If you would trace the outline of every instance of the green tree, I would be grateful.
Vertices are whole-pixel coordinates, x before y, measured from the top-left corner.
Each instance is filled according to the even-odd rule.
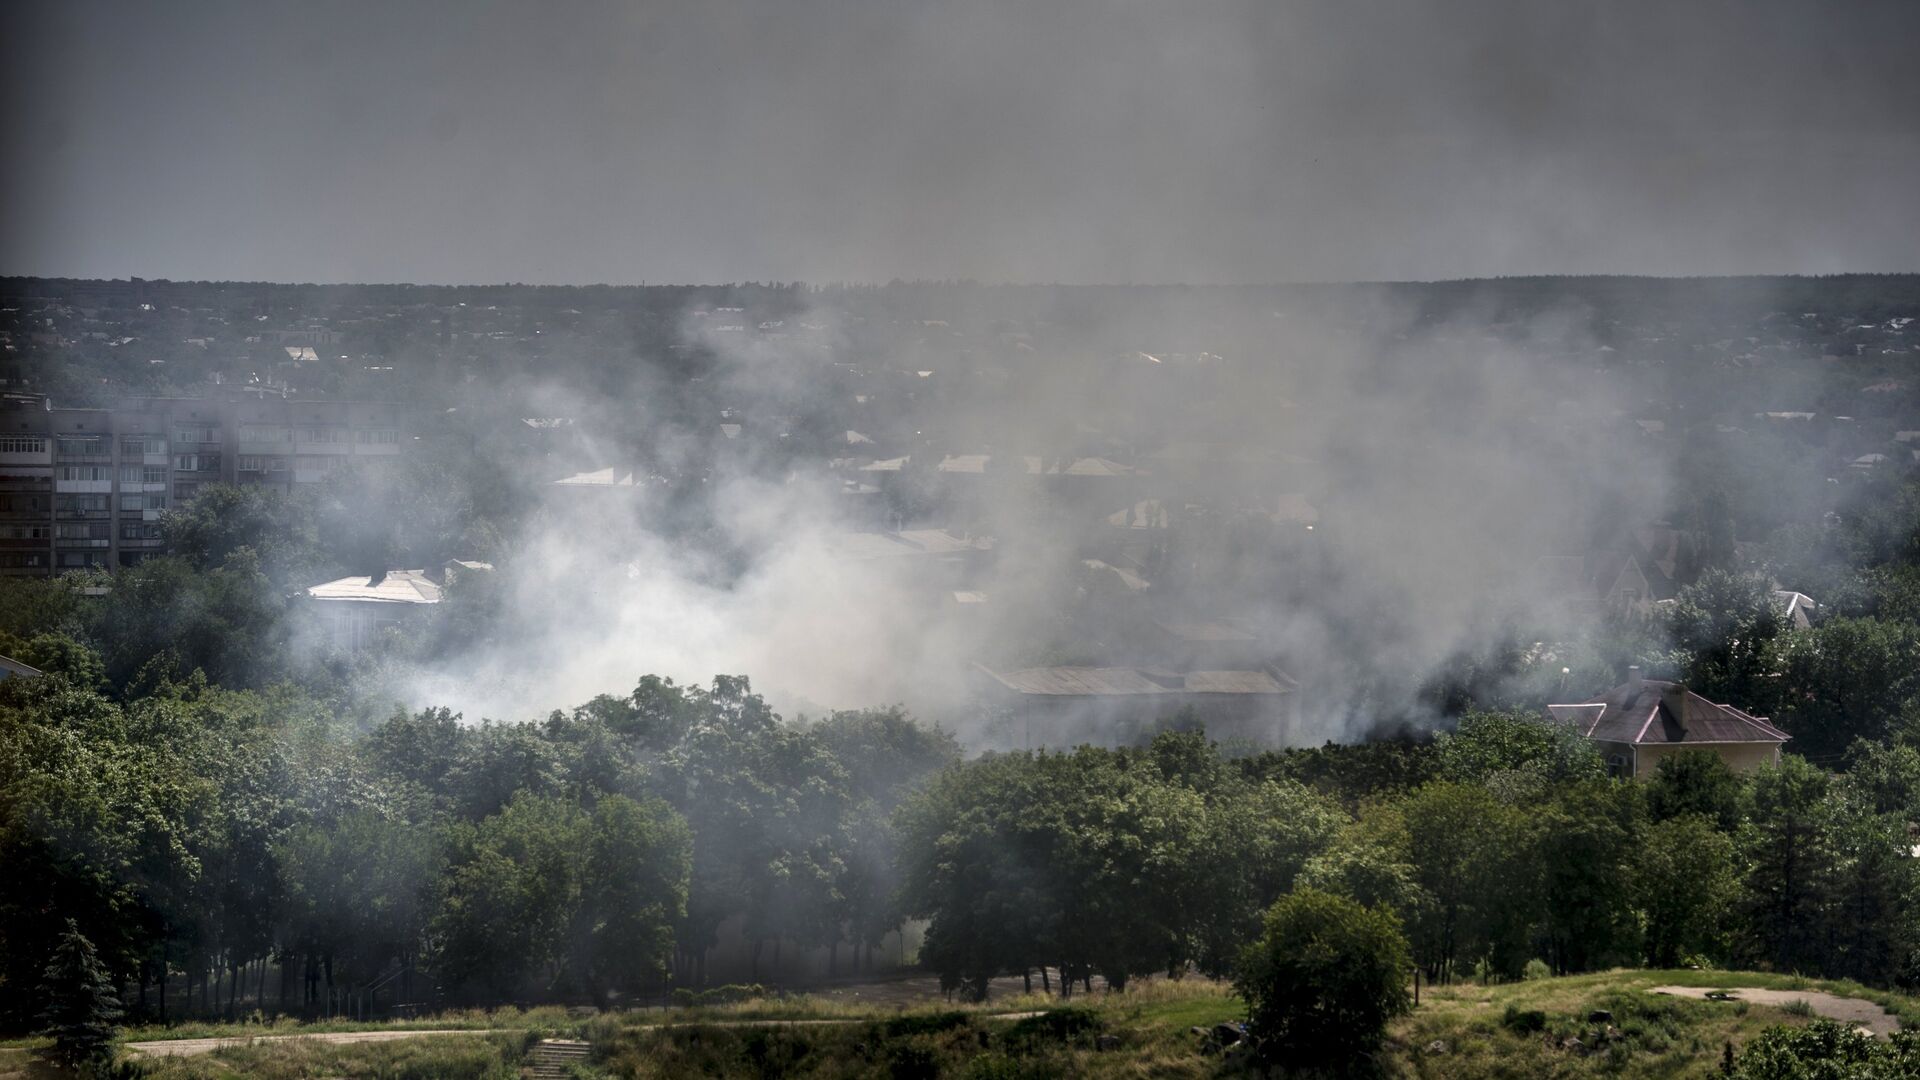
[[[1778,658],[1782,724],[1795,738],[1794,748],[1802,754],[1835,759],[1857,738],[1883,743],[1898,725],[1906,704],[1920,695],[1920,626],[1872,618],[1835,618],[1813,628],[1785,636]]]
[[[453,981],[481,984],[495,1000],[508,999],[522,982],[537,977],[541,986],[552,989],[567,972],[571,934],[580,904],[585,857],[591,843],[589,818],[578,806],[564,800],[522,794],[476,826],[456,825],[440,903],[432,924],[437,964]]]
[[[121,1006],[109,976],[90,941],[80,931],[76,923],[69,918],[44,971],[38,990],[44,1004],[40,1016],[42,1033],[53,1038],[55,1056],[69,1068],[77,1068],[103,1059],[109,1051],[121,1014]]]
[[[1539,816],[1531,809],[1505,804],[1482,786],[1441,782],[1425,785],[1400,802],[1398,810],[1406,825],[1415,884],[1428,901],[1409,928],[1415,956],[1433,981],[1449,981],[1460,967],[1485,959],[1503,974],[1518,975],[1529,956],[1528,936],[1539,911],[1542,871],[1535,857]]]
[[[1660,757],[1644,786],[1647,813],[1655,823],[1689,815],[1701,815],[1723,832],[1732,833],[1739,825],[1743,784],[1720,755],[1708,749],[1693,748]]]
[[[593,811],[581,898],[584,933],[576,939],[587,947],[580,964],[595,989],[638,991],[658,978],[672,956],[674,928],[685,915],[692,841],[685,822],[662,802],[652,800],[642,803],[618,795],[601,799]]]
[[[1646,962],[1653,967],[1675,968],[1695,955],[1717,960],[1725,957],[1730,937],[1729,916],[1737,910],[1739,882],[1733,839],[1702,814],[1684,814],[1655,821],[1641,839],[1630,880],[1637,906],[1644,917]]]
[[[1777,765],[1764,765],[1752,776],[1738,845],[1747,867],[1743,903],[1748,953],[1782,971],[1818,971],[1825,954],[1826,903],[1834,873],[1828,774],[1795,755],[1788,755]]]
[[[1412,965],[1399,921],[1391,910],[1368,908],[1344,897],[1303,889],[1283,898],[1267,913],[1263,935],[1242,955],[1234,982],[1235,991],[1248,1002],[1250,1029],[1259,1040],[1262,1057],[1297,1069],[1347,1073],[1363,1072],[1370,1052],[1379,1047],[1387,1022],[1410,1011],[1409,982]]]
[[[1438,776],[1459,783],[1479,783],[1507,793],[1511,799],[1530,800],[1542,797],[1551,786],[1571,780],[1604,778],[1606,769],[1594,744],[1569,726],[1526,714],[1479,712],[1463,717],[1454,732],[1441,734],[1434,742]]]
[[[1543,924],[1549,960],[1559,973],[1583,971],[1630,961],[1639,954],[1639,926],[1634,915],[1631,872],[1641,837],[1641,812],[1638,789],[1611,781],[1589,781],[1564,786],[1542,810],[1534,856],[1541,870]]]
[[[1673,646],[1681,653],[1686,685],[1711,700],[1729,702],[1749,711],[1763,713],[1770,709],[1772,646],[1783,629],[1780,610],[1767,583],[1757,576],[1741,575],[1719,568],[1706,570],[1696,581],[1682,589],[1664,615]]]

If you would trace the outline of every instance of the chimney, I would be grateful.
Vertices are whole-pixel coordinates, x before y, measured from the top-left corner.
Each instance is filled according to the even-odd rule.
[[[1628,685],[1636,688],[1643,682],[1642,670],[1641,665],[1630,665],[1627,670],[1627,681]]]
[[[1688,690],[1682,683],[1670,682],[1664,687],[1662,693],[1662,704],[1683,731],[1688,730]]]

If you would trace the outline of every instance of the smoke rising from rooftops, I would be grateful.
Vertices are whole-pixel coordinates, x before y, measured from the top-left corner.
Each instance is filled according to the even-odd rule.
[[[1667,477],[1606,432],[1626,412],[1583,311],[1556,311],[1518,325],[1470,308],[1438,323],[1390,291],[1059,290],[968,291],[975,303],[917,328],[925,352],[862,358],[863,317],[843,293],[824,291],[785,316],[696,305],[684,313],[678,350],[706,361],[672,402],[631,397],[632,422],[573,458],[594,482],[546,485],[543,509],[500,561],[513,630],[503,646],[457,657],[416,682],[411,698],[510,719],[629,690],[644,672],[701,682],[717,673],[745,673],[788,713],[901,702],[980,747],[1052,737],[997,729],[973,664],[1004,673],[1044,667],[1267,670],[1294,684],[1290,743],[1359,736],[1378,723],[1425,716],[1420,690],[1450,660],[1571,629],[1564,583],[1536,577],[1529,557],[1579,550],[1609,515],[1659,516]],[[1226,627],[1237,647],[1180,639],[1192,627]],[[594,411],[547,388],[546,409]],[[945,339],[961,333],[989,344],[955,353]]]

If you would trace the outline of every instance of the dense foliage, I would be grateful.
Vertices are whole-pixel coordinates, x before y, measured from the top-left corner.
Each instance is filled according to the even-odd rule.
[[[1434,982],[1471,974],[1517,979],[1532,960],[1559,974],[1623,965],[1742,964],[1910,986],[1920,977],[1920,862],[1910,857],[1909,822],[1920,819],[1920,750],[1856,744],[1839,776],[1794,757],[1739,777],[1708,751],[1674,754],[1644,783],[1607,780],[1592,747],[1569,731],[1516,715],[1476,714],[1429,746],[1400,746],[1405,782],[1382,786],[1371,771],[1305,762],[1354,758],[1352,747],[1225,758],[1196,735],[1162,734],[1148,748],[991,756],[947,769],[901,811],[903,897],[907,912],[930,920],[923,958],[952,986],[979,995],[991,976],[1052,968],[1071,980],[1097,973],[1114,986],[1151,971],[1226,973],[1270,906],[1301,886],[1393,910],[1404,923],[1413,961]],[[1315,790],[1285,776],[1287,772],[1327,776]]]
[[[764,943],[851,950],[857,963],[902,919],[894,895],[892,809],[904,791],[957,756],[951,738],[891,710],[836,714],[814,723],[789,723],[772,713],[742,678],[718,678],[710,690],[648,677],[626,698],[605,697],[536,723],[469,725],[443,710],[395,715],[362,732],[294,690],[223,691],[196,677],[117,702],[67,675],[0,681],[0,908],[0,1008],[9,1027],[28,1027],[39,1007],[33,988],[72,919],[139,1016],[232,1013],[244,1002],[311,1013],[440,1000],[606,1000],[660,992],[669,978],[697,984],[722,925],[734,921],[757,955]]]
[[[1390,909],[1372,909],[1346,898],[1305,888],[1282,899],[1267,914],[1263,934],[1242,956],[1234,986],[1249,1005],[1250,1027],[1266,1058],[1297,1068],[1362,1072],[1369,1052],[1378,1046],[1388,1021],[1412,1009],[1405,976],[1410,962],[1398,919]]]

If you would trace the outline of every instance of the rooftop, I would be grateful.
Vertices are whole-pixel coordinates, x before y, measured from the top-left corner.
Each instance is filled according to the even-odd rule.
[[[1762,718],[1754,717],[1733,706],[1714,703],[1678,683],[1661,680],[1632,678],[1595,699],[1584,703],[1546,706],[1550,718],[1575,726],[1586,737],[1599,741],[1639,745],[1666,744],[1785,743],[1791,737]]]
[[[378,576],[355,575],[307,588],[307,595],[315,600],[415,604],[433,604],[441,601],[441,587],[429,578],[424,570],[394,570]]]

